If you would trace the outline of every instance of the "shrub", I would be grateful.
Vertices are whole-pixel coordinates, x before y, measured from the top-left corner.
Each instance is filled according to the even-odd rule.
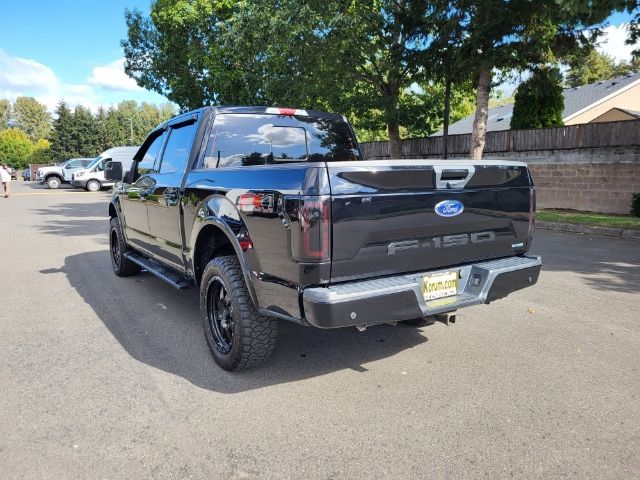
[[[632,198],[631,209],[631,213],[636,216],[640,218],[640,192],[638,193],[633,194]]]
[[[554,67],[543,67],[534,68],[530,78],[519,86],[516,92],[512,118],[510,123],[512,129],[540,128],[558,126],[563,126],[562,118],[564,106],[564,101],[562,83],[562,77],[559,70]]]

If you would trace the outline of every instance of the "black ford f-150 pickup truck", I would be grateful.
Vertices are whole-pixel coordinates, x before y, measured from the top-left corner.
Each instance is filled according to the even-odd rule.
[[[110,250],[114,272],[121,277],[137,274],[143,268],[180,289],[195,284],[200,288],[200,308],[206,339],[217,364],[230,371],[256,365],[269,357],[275,345],[277,318],[319,328],[358,327],[430,317],[475,304],[488,303],[535,283],[541,267],[541,257],[527,255],[532,239],[536,195],[528,169],[524,163],[500,161],[402,160],[363,161],[352,127],[343,116],[313,111],[259,107],[208,107],[175,117],[153,130],[137,153],[130,171],[122,173],[122,165],[114,161],[106,165],[106,178],[123,180],[116,185],[110,205]]]

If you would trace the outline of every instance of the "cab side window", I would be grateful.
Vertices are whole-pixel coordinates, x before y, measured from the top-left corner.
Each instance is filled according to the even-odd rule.
[[[81,161],[77,160],[69,163],[66,165],[66,169],[80,168],[82,165]]]
[[[166,136],[166,132],[164,132],[153,141],[145,153],[143,158],[137,164],[136,171],[137,169],[137,176],[149,174],[156,172],[156,161],[161,153],[164,142]]]
[[[163,154],[159,172],[161,174],[166,174],[179,172],[183,172],[188,161],[191,152],[191,148],[196,129],[196,123],[181,126],[176,128],[172,128]]]
[[[96,165],[95,171],[97,172],[101,172],[104,171],[104,165],[108,162],[113,160],[111,158],[107,158],[102,160]]]

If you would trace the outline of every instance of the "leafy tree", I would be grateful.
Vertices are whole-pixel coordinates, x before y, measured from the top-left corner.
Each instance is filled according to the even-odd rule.
[[[640,58],[635,58],[630,62],[623,61],[616,63],[615,59],[611,56],[600,52],[592,46],[577,51],[568,59],[569,70],[566,76],[566,84],[570,87],[575,87],[589,84],[609,79],[617,76],[626,75],[640,70]]]
[[[225,22],[230,19],[235,2],[230,0],[158,0],[152,3],[150,16],[146,17],[138,10],[126,10],[125,17],[128,30],[127,40],[122,42],[125,54],[125,71],[143,87],[159,92],[183,108],[194,108],[213,103],[246,103],[251,99],[242,96],[247,90],[232,67],[219,39],[221,30],[225,29]]]
[[[634,15],[628,26],[628,37],[625,43],[628,45],[637,45],[640,38],[640,0],[619,0],[615,3],[619,4],[617,10],[625,10]],[[640,57],[640,47],[631,52],[636,59]]]
[[[614,72],[614,76],[627,75],[627,74],[640,72],[640,54],[632,57],[631,61],[623,61],[617,64]]]
[[[400,129],[420,102],[419,94],[411,87],[426,83],[426,71],[422,66],[425,62],[426,38],[431,11],[429,1],[354,0],[350,2],[326,1],[299,2],[294,0],[269,0],[261,2],[241,4],[231,28],[224,38],[227,51],[232,52],[244,76],[245,83],[262,80],[255,90],[277,104],[291,103],[307,105],[316,108],[351,112],[359,118],[364,118],[377,111],[378,127],[386,127],[390,143],[390,155],[395,159],[402,155]],[[373,114],[369,120],[377,120]],[[283,23],[290,26],[283,29]]]
[[[55,112],[56,119],[53,122],[53,128],[51,136],[51,154],[54,162],[61,162],[69,158],[78,156],[77,145],[74,139],[74,124],[73,113],[62,99],[57,106]]]
[[[49,141],[45,139],[39,139],[35,144],[33,150],[28,158],[28,164],[48,164],[53,162],[51,154],[51,146]]]
[[[25,168],[28,164],[28,159],[34,147],[33,144],[25,132],[17,128],[9,128],[0,132],[0,163],[7,163],[11,168],[18,169]]]
[[[13,115],[15,122],[15,126],[25,132],[34,143],[39,139],[49,137],[51,130],[51,116],[47,110],[47,107],[39,102],[35,98],[22,96],[17,98],[13,106]]]
[[[515,95],[515,101],[511,123],[511,129],[539,128],[563,125],[564,98],[562,84],[562,76],[558,68],[541,67],[534,70],[530,78],[519,85]]]
[[[459,50],[460,65],[472,73],[477,89],[476,109],[471,144],[470,158],[480,159],[484,149],[488,106],[494,71],[522,70],[538,65],[564,58],[582,44],[597,37],[598,30],[589,38],[585,32],[587,27],[599,24],[607,18],[614,6],[610,0],[593,0],[586,2],[579,0],[540,0],[533,2],[529,0],[451,0],[438,2],[438,8],[449,16],[458,18],[458,22],[450,22],[452,31],[446,34],[455,38],[455,44]]]
[[[11,103],[6,99],[0,99],[0,132],[8,128],[9,128],[9,123],[11,119]]]
[[[386,128],[393,156],[401,156],[400,129],[419,99],[412,86],[425,82],[424,55],[428,20],[433,10],[428,1],[354,0],[350,2],[312,0],[302,3],[296,0],[266,0],[259,2],[238,2],[199,0],[175,0],[154,2],[149,19],[137,11],[127,12],[128,38],[124,43],[127,72],[143,86],[164,94],[183,108],[192,108],[203,104],[240,103],[297,106],[341,111],[363,119],[373,113],[369,121],[375,129]]]
[[[615,76],[616,64],[614,58],[606,54],[601,53],[594,48],[589,48],[584,51],[577,52],[569,61],[570,68],[566,77],[566,82],[569,87],[575,87],[584,85],[611,78]]]

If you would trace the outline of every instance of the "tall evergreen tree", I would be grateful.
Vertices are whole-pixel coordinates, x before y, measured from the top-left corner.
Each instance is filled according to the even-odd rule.
[[[100,153],[98,143],[98,135],[94,118],[91,112],[88,108],[77,105],[73,112],[72,119],[72,136],[74,148],[81,157],[92,157],[96,156]]]
[[[108,135],[106,121],[107,123],[107,112],[102,105],[100,106],[94,117],[96,138],[96,145],[99,151],[101,152],[109,148],[110,144],[109,136]]]
[[[55,119],[53,122],[53,128],[51,136],[51,153],[54,162],[61,162],[72,157],[78,156],[78,152],[74,141],[73,130],[73,113],[62,99],[58,104],[55,111]]]

